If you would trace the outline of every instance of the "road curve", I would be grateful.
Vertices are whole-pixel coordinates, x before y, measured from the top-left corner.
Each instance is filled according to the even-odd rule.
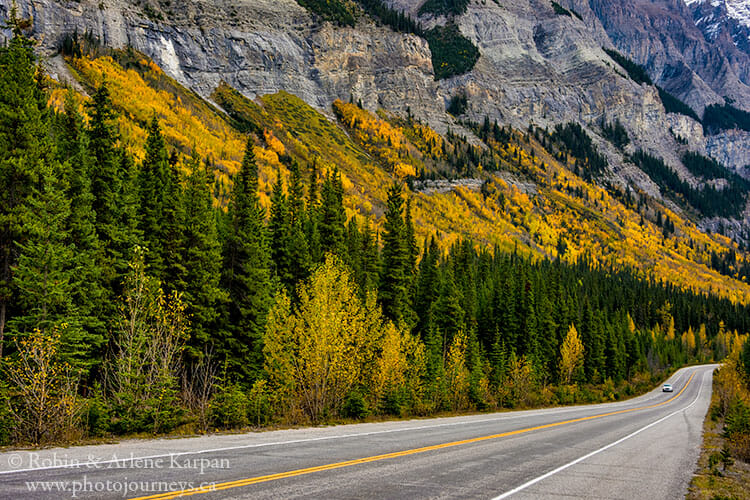
[[[174,498],[188,495],[198,498],[325,498],[329,499],[370,498],[597,498],[684,498],[700,449],[703,420],[710,402],[713,365],[682,368],[670,378],[676,392],[664,393],[658,388],[638,398],[616,403],[444,418],[351,425],[181,439],[131,440],[117,444],[34,451],[0,453],[0,499],[39,498]]]

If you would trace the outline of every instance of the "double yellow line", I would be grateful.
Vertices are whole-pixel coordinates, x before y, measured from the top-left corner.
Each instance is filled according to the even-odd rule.
[[[329,464],[268,475],[226,482],[204,487],[194,488],[135,498],[131,500],[146,500],[169,499],[241,487],[324,471],[395,458],[436,450],[512,436],[555,427],[626,413],[659,407],[676,399],[684,392],[693,379],[695,372],[693,372],[683,388],[670,399],[656,404],[634,408],[621,410],[522,429],[496,434],[407,450]]]

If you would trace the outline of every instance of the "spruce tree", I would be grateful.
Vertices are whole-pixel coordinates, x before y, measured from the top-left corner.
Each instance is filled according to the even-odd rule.
[[[362,253],[361,236],[358,223],[356,217],[352,217],[349,221],[346,228],[346,241],[345,262],[352,271],[352,275],[358,286],[360,294],[362,290]]]
[[[440,256],[436,240],[433,236],[428,243],[425,242],[424,253],[419,265],[419,271],[417,279],[416,293],[414,306],[418,321],[416,329],[419,334],[425,339],[432,323],[431,313],[433,304],[437,298],[439,287],[439,271],[438,267]]]
[[[62,329],[61,353],[74,367],[87,368],[93,360],[89,352],[98,348],[103,342],[103,336],[82,329],[73,300],[73,292],[78,285],[79,276],[75,268],[74,247],[71,243],[68,226],[70,214],[70,202],[67,196],[67,186],[62,173],[62,166],[55,160],[39,163],[40,187],[34,189],[23,205],[21,213],[22,230],[25,238],[19,245],[20,253],[13,277],[13,281],[19,312],[9,323],[11,330],[20,335],[26,335],[36,328],[47,333],[57,326]]]
[[[2,354],[8,318],[13,314],[11,309],[16,300],[13,290],[13,268],[17,263],[20,248],[17,244],[24,239],[21,213],[34,184],[39,182],[41,164],[52,159],[52,146],[48,137],[46,97],[39,85],[32,41],[23,35],[14,4],[10,13],[9,25],[13,35],[6,45],[0,47],[0,358]]]
[[[300,172],[299,166],[295,160],[290,167],[290,174],[288,199],[290,226],[291,226],[290,244],[291,264],[290,273],[292,277],[292,283],[296,284],[308,277],[311,265],[311,261],[309,245],[305,229],[305,219],[304,189]]]
[[[115,297],[119,296],[123,278],[128,270],[128,264],[134,247],[142,242],[137,222],[138,214],[137,186],[134,182],[134,174],[135,166],[129,153],[122,147],[118,147],[119,135],[115,122],[116,116],[107,84],[103,82],[94,92],[88,104],[89,126],[87,132],[89,154],[93,162],[90,172],[91,189],[93,197],[92,206],[96,215],[96,229],[101,248],[99,268],[103,271],[100,279],[106,294],[104,301],[106,309],[104,316],[109,320],[113,320],[116,314]]]
[[[519,340],[519,354],[525,355],[532,365],[538,374],[541,363],[539,343],[539,329],[535,296],[532,283],[528,280],[524,286],[524,291],[521,306],[521,310],[522,334]]]
[[[279,174],[272,191],[270,215],[268,230],[270,239],[270,248],[274,271],[276,276],[288,292],[292,292],[296,284],[296,275],[294,271],[292,240],[292,228],[287,196],[284,192],[283,182]]]
[[[412,215],[412,198],[407,196],[404,215],[404,236],[407,256],[405,272],[409,278],[413,277],[416,273],[417,259],[418,259],[419,249],[415,233]]]
[[[406,239],[406,229],[403,217],[403,207],[404,203],[402,187],[400,183],[394,183],[389,190],[386,208],[384,225],[382,259],[382,270],[379,291],[379,298],[386,316],[397,322],[403,322],[410,319],[409,308],[409,295],[410,277],[407,273],[409,262],[409,251]]]
[[[226,294],[220,286],[222,259],[211,192],[212,176],[205,165],[201,165],[200,160],[194,152],[189,164],[191,172],[188,178],[183,202],[182,243],[181,251],[182,273],[180,287],[183,291],[183,301],[187,307],[187,312],[191,320],[191,336],[187,345],[187,354],[195,359],[199,358],[211,343],[218,327],[219,311],[226,301]]]
[[[520,318],[518,303],[518,296],[516,292],[517,284],[517,278],[514,274],[514,269],[506,269],[504,282],[498,282],[495,294],[497,300],[496,311],[499,311],[500,323],[500,331],[503,341],[513,352],[517,352],[518,345]]]
[[[249,137],[241,169],[235,176],[229,210],[230,219],[224,256],[224,286],[229,295],[227,322],[227,333],[219,352],[226,360],[229,370],[238,376],[242,383],[250,385],[259,375],[262,368],[262,341],[268,313],[273,295],[270,266],[271,262],[266,228],[264,224],[264,210],[261,206],[258,194],[258,171],[253,150],[253,140]]]
[[[160,229],[160,237],[162,241],[162,260],[164,264],[164,274],[161,278],[165,292],[184,291],[182,285],[176,281],[176,277],[185,271],[183,259],[185,242],[183,237],[184,229],[183,224],[184,220],[183,179],[175,158],[175,163],[167,162],[167,181],[164,189],[162,222]]]
[[[318,177],[317,160],[314,160],[311,166],[309,187],[308,192],[307,211],[304,222],[306,238],[308,245],[309,255],[311,264],[318,263],[322,261],[322,255],[320,231],[320,204],[318,188]]]
[[[166,212],[169,201],[168,196],[173,181],[171,177],[166,147],[163,138],[157,116],[154,114],[148,126],[148,134],[145,147],[145,157],[141,165],[139,176],[139,194],[142,217],[139,224],[144,236],[144,242],[148,248],[147,257],[147,264],[153,276],[161,280],[165,277],[166,266],[165,257],[165,234]]]
[[[116,233],[116,227],[118,223],[118,207],[121,190],[121,179],[116,148],[119,137],[115,124],[116,117],[107,84],[103,82],[95,91],[87,105],[89,118],[88,141],[90,152],[93,157],[94,165],[91,171],[92,191],[94,195],[93,207],[97,215],[97,225],[100,239],[108,245],[120,246]]]
[[[363,295],[377,290],[380,268],[380,256],[378,247],[377,234],[373,232],[372,228],[369,221],[366,221],[360,233],[359,241],[360,247],[360,257],[361,285]]]
[[[105,339],[107,326],[103,313],[107,306],[105,302],[107,294],[102,279],[103,272],[100,266],[103,259],[102,249],[96,230],[96,214],[93,208],[94,197],[91,191],[91,171],[94,163],[89,151],[83,118],[78,111],[71,91],[65,98],[65,112],[58,116],[57,131],[57,149],[59,161],[67,167],[63,169],[67,177],[68,191],[67,195],[70,202],[70,216],[68,220],[69,241],[74,246],[73,265],[76,270],[76,285],[72,291],[72,301],[77,310],[80,327],[98,339]],[[92,364],[101,363],[103,353],[95,352]]]
[[[343,189],[341,177],[337,167],[325,177],[321,190],[321,200],[319,220],[320,244],[322,253],[331,253],[343,257],[345,248],[344,240],[346,216],[343,204]]]
[[[454,336],[460,331],[464,330],[465,324],[465,313],[461,306],[461,294],[457,286],[453,270],[450,265],[445,265],[441,275],[438,294],[436,299],[432,306],[430,315],[435,326],[444,336],[444,345],[450,345]]]

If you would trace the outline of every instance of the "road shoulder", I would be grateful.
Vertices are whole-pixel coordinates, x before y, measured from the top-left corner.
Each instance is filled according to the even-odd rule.
[[[714,377],[713,388],[710,408],[705,417],[703,429],[703,445],[697,467],[686,497],[687,500],[699,500],[750,499],[750,464],[735,457],[730,457],[730,460],[722,460],[722,450],[728,451],[729,445],[728,440],[723,436],[724,420],[719,414],[718,407],[720,403],[719,388],[720,382]]]

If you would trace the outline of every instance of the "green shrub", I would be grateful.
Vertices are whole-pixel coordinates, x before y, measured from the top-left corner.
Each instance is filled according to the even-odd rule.
[[[247,415],[250,423],[259,427],[265,425],[270,421],[272,408],[267,381],[262,378],[254,383],[248,396],[247,407]]]
[[[736,436],[742,434],[750,434],[750,407],[741,399],[737,397],[730,404],[725,420],[725,427],[724,432],[725,436],[731,439]]]
[[[404,416],[408,411],[410,404],[410,399],[408,391],[405,387],[401,387],[390,391],[386,393],[382,403],[382,409],[387,414],[397,416]]]
[[[248,398],[239,384],[234,383],[226,385],[220,386],[213,398],[210,404],[209,419],[212,425],[217,428],[227,429],[240,428],[248,425]]]
[[[13,432],[14,423],[10,411],[10,392],[5,382],[0,380],[0,446],[8,445],[10,443]]]
[[[361,419],[367,416],[369,412],[366,402],[360,391],[356,390],[350,393],[347,397],[342,408],[342,415],[347,418],[357,419]]]
[[[98,384],[92,388],[93,396],[87,400],[85,417],[87,430],[89,435],[99,437],[106,435],[110,430],[111,415],[110,414],[110,408],[99,385]]]

